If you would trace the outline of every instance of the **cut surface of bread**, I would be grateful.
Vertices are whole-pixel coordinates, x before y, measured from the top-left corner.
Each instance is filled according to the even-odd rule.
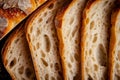
[[[109,55],[110,55],[109,58],[110,58],[109,61],[110,65],[109,66],[110,74],[109,72],[109,77],[110,79],[108,80],[120,80],[120,36],[119,38],[120,32],[120,8],[116,9],[116,10],[117,11],[113,12],[111,19],[112,26],[111,31],[110,42]]]
[[[87,5],[84,11],[83,16],[83,23],[81,31],[81,53],[82,69],[82,80],[107,80],[108,58],[108,50],[109,36],[110,20],[111,10],[112,10],[115,4],[115,0],[90,0]]]
[[[58,42],[57,37],[53,20],[54,20],[54,15],[55,17],[56,12],[64,2],[63,0],[53,0],[49,1],[35,11],[29,18],[26,24],[26,35],[29,45],[30,48],[33,61],[36,74],[37,79],[40,80],[63,80],[61,64],[58,48]]]
[[[70,4],[63,6],[61,10],[57,13],[57,15],[55,19],[56,29],[57,27],[57,32],[59,40],[59,45],[60,55],[62,60],[63,72],[64,76],[64,80],[80,80],[81,75],[80,70],[80,35],[79,31],[80,32],[82,12],[84,8],[86,1],[87,0],[73,0]]]
[[[7,40],[2,51],[2,57],[3,63],[6,69],[10,75],[12,79],[13,80],[36,80],[35,73],[33,65],[31,56],[29,48],[25,35],[24,30],[24,25],[23,27],[21,23],[21,27],[20,25],[19,28],[14,31],[16,32],[13,32]]]
[[[0,39],[1,39],[9,32],[18,24],[25,18],[30,14],[41,5],[45,2],[47,1],[45,0],[1,0],[0,3]]]

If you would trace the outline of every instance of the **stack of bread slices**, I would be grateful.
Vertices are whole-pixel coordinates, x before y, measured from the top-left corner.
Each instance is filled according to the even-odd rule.
[[[17,28],[12,32],[6,41],[1,52],[4,66],[10,75],[13,80],[120,80],[120,43],[119,39],[120,31],[120,8],[118,5],[120,2],[119,0],[48,0],[30,15],[24,22],[19,24]]]

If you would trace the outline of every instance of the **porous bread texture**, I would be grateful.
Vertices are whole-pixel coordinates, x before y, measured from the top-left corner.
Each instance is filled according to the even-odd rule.
[[[109,63],[110,61],[110,63],[109,67],[110,65],[110,76],[109,74],[110,80],[120,80],[120,37],[119,39],[120,31],[120,22],[119,24],[120,18],[120,9],[116,9],[115,13],[114,11],[111,18],[112,27],[111,30],[110,44],[110,48],[109,52],[110,56],[109,55],[110,59]]]
[[[88,2],[88,3],[85,10],[84,9],[83,20],[83,26],[81,30],[82,30],[81,48],[82,53],[81,51],[82,65],[82,80],[105,80],[107,79],[107,75],[108,53],[108,42],[109,36],[108,32],[110,25],[110,14],[112,9],[114,5],[115,0],[96,0],[94,1]]]
[[[30,49],[32,53],[31,53],[34,64],[34,65],[36,72],[36,76],[38,80],[62,80],[62,71],[60,59],[58,47],[58,42],[57,37],[53,20],[54,20],[54,17],[57,10],[63,3],[63,1],[61,0],[54,0],[56,1],[52,0],[54,1],[50,1],[42,6],[42,7],[38,9],[34,15],[29,18],[27,25],[26,23],[26,27],[27,33],[26,31],[27,41],[28,39]]]
[[[60,53],[62,61],[63,68],[64,80],[80,80],[80,74],[81,76],[80,69],[80,33],[79,35],[81,24],[81,20],[82,12],[84,8],[86,1],[87,0],[76,0],[72,1],[69,5],[68,3],[67,8],[65,8],[64,7],[66,7],[66,5],[63,7],[63,12],[62,11],[62,10],[58,12],[57,17],[56,15],[56,19],[55,21],[58,35],[59,41],[59,45]]]
[[[5,67],[12,78],[14,80],[35,80],[36,78],[35,79],[35,74],[33,65],[32,60],[30,53],[30,52],[26,38],[24,32],[21,30],[23,29],[17,31],[18,33],[11,34],[11,38],[10,36],[7,43],[5,46],[5,48],[2,55],[3,62]],[[18,32],[19,31],[21,32]]]

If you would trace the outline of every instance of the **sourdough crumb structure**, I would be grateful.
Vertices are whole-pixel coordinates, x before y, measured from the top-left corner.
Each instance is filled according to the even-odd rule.
[[[63,1],[61,0],[54,0],[56,1],[52,0],[54,1],[50,1],[42,6],[41,8],[37,10],[35,14],[33,14],[32,19],[31,17],[29,21],[28,19],[28,24],[26,24],[27,29],[27,33],[26,34],[29,44],[32,54],[31,54],[33,59],[36,72],[36,76],[38,80],[62,80],[62,71],[60,59],[58,48],[58,42],[55,29],[54,26],[53,20],[56,12],[59,7],[63,4]]]
[[[81,44],[82,48],[81,47],[82,51],[82,80],[106,80],[107,78],[107,65],[108,49],[108,37],[109,39],[108,29],[110,25],[110,17],[111,9],[113,8],[115,0],[96,0],[92,2],[88,2],[88,3],[84,12],[84,16],[85,18],[83,22],[82,35],[82,40]]]
[[[63,72],[64,76],[64,79],[67,80],[80,80],[80,52],[80,41],[79,37],[80,37],[79,33],[81,22],[80,24],[81,20],[81,17],[82,13],[86,0],[76,0],[72,1],[68,6],[67,4],[67,9],[65,5],[63,8],[63,10],[59,11],[56,17],[56,21],[55,19],[57,31],[60,43],[58,44],[60,44],[59,48],[60,48],[61,55],[63,66],[64,74]]]
[[[120,9],[118,9],[114,12],[113,12],[111,20],[112,22],[111,34],[110,41],[110,54],[109,52],[110,56],[110,61],[109,61],[111,65],[110,66],[110,76],[109,74],[110,80],[120,80],[120,37],[119,39],[120,31]]]
[[[20,28],[17,32],[13,32],[15,33],[10,35],[12,36],[8,39],[8,43],[6,45],[2,55],[3,59],[3,62],[5,67],[11,76],[13,80],[35,80],[35,75],[33,66],[31,57],[29,49],[25,36],[24,32],[22,31],[23,29],[20,30]],[[21,32],[18,32],[19,31]]]

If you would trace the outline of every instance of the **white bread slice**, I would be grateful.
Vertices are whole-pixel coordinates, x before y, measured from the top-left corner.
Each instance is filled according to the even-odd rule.
[[[63,6],[61,10],[57,13],[57,15],[55,19],[56,29],[57,27],[57,32],[59,40],[59,45],[60,55],[62,60],[63,72],[64,76],[64,80],[80,80],[81,75],[80,70],[80,32],[79,34],[80,30],[82,17],[82,13],[87,0],[73,0],[70,4]]]
[[[14,32],[11,34],[10,35],[5,44],[3,49],[2,50],[2,57],[3,63],[6,69],[10,75],[12,79],[13,80],[34,80],[36,79],[35,74],[34,68],[33,66],[32,59],[30,53],[30,52],[27,41],[25,35],[24,30],[24,26],[21,25],[16,27],[20,27],[18,29],[16,28]]]
[[[120,36],[119,38],[120,32],[120,8],[116,8],[116,10],[114,10],[111,17],[111,21],[112,25],[111,30],[110,42],[109,55],[109,72],[110,70],[109,75],[109,80],[120,80]]]
[[[62,77],[62,71],[60,59],[58,48],[58,42],[56,33],[54,23],[53,21],[56,14],[56,12],[64,2],[63,0],[51,0],[46,3],[33,13],[29,18],[26,24],[26,35],[29,45],[30,48],[33,61],[36,74],[37,79],[40,80],[63,80]]]
[[[108,58],[108,50],[109,36],[110,20],[111,10],[112,10],[115,4],[115,0],[90,0],[87,5],[84,11],[83,16],[83,25],[81,31],[81,53],[82,69],[82,80],[107,80]]]

